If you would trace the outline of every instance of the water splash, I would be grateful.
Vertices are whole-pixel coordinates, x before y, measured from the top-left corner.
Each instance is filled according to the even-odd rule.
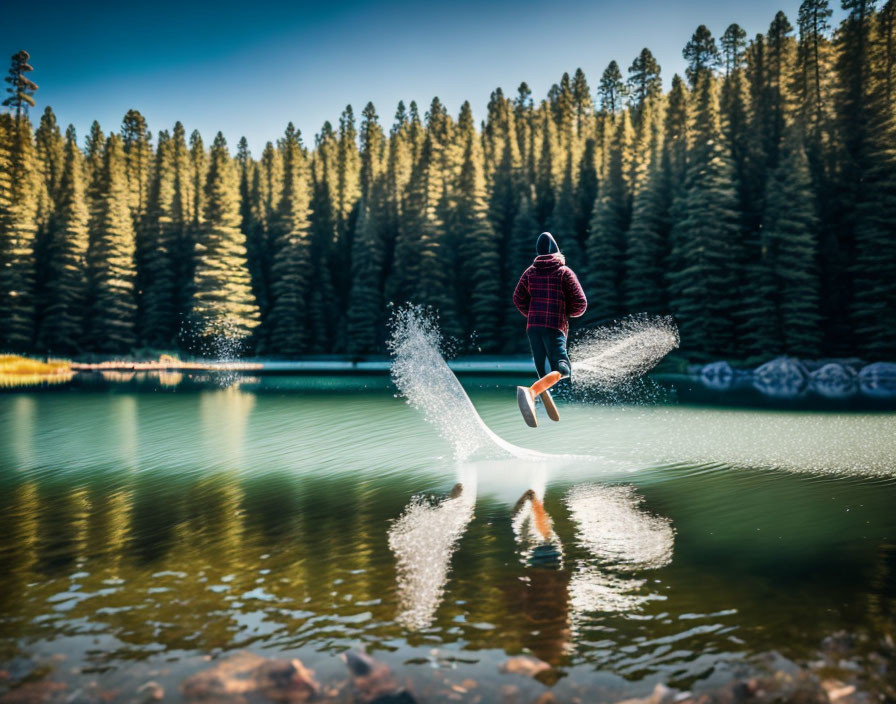
[[[197,356],[219,362],[235,362],[249,350],[249,339],[243,326],[229,316],[221,319],[209,320],[188,319],[183,322],[179,333],[179,337],[183,346]],[[239,383],[241,375],[237,370],[219,370],[209,375],[209,379],[223,389]]]
[[[487,457],[511,456],[523,459],[545,458],[545,454],[516,446],[500,438],[484,423],[455,375],[447,365],[442,354],[442,338],[435,317],[418,306],[408,306],[397,311],[392,318],[392,335],[388,345],[393,358],[391,369],[392,379],[401,393],[413,407],[422,412],[426,420],[434,426],[442,437],[452,445],[457,459],[466,459],[475,454]]]
[[[680,340],[677,328],[672,317],[641,314],[627,317],[608,325],[583,331],[570,345],[569,352],[573,368],[572,380],[574,393],[581,395],[591,392],[605,393],[610,392],[628,397],[650,396],[659,389],[644,383],[643,376],[670,352],[678,347]]]

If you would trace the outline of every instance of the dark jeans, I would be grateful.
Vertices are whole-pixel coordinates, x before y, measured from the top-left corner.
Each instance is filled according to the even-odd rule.
[[[540,379],[550,371],[559,371],[565,378],[571,374],[571,363],[566,348],[566,337],[560,330],[542,327],[530,327],[527,331],[533,358],[538,374]]]

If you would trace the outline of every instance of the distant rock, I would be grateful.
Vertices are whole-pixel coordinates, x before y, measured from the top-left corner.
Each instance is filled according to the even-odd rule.
[[[753,370],[752,385],[763,394],[777,398],[794,398],[803,394],[808,386],[808,374],[803,364],[798,359],[789,357],[778,357]]]
[[[859,385],[862,392],[869,396],[881,398],[891,398],[896,397],[896,363],[878,362],[867,365],[859,371]]]
[[[729,390],[733,385],[735,378],[735,372],[727,361],[717,361],[705,365],[701,368],[699,376],[702,383],[707,387],[714,390]]]
[[[828,398],[845,398],[855,393],[857,389],[856,374],[853,370],[842,364],[835,362],[828,362],[811,373],[810,377],[812,390]]]

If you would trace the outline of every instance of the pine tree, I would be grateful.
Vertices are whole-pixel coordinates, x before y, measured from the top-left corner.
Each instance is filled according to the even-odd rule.
[[[283,185],[282,157],[271,141],[267,142],[263,150],[261,159],[253,179],[252,204],[254,229],[247,233],[247,255],[250,259],[250,271],[255,269],[257,278],[253,280],[253,286],[262,315],[262,320],[266,321],[272,298],[270,289],[272,258],[273,225],[276,221]],[[316,217],[318,213],[315,205],[312,217]]]
[[[33,147],[31,126],[26,116],[17,109],[17,117],[0,114],[0,223],[0,349],[24,351],[31,346],[34,330],[34,243],[37,227],[37,213],[40,184],[37,160]]]
[[[488,117],[483,129],[483,167],[488,183],[490,195],[488,213],[502,252],[509,238],[515,212],[517,205],[521,164],[516,132],[512,102],[504,96],[500,88],[491,94],[488,106]]]
[[[540,146],[540,155],[537,161],[535,177],[535,216],[540,228],[545,228],[549,222],[555,206],[555,190],[554,157],[556,150],[553,123],[543,103],[541,109],[544,113],[541,123]]]
[[[833,319],[828,333],[833,344],[833,353],[849,354],[856,346],[848,342],[856,327],[866,328],[878,312],[878,302],[856,303],[857,282],[853,280],[857,254],[860,203],[867,202],[868,196],[864,182],[872,168],[868,158],[872,151],[872,125],[879,126],[871,104],[872,86],[871,31],[874,0],[843,0],[842,5],[847,14],[838,32],[838,49],[836,66],[837,88],[834,104],[837,153],[837,171],[831,194],[832,208],[826,215],[837,223],[835,243],[827,242],[827,261],[836,256],[837,269],[828,272],[829,282],[827,289],[834,297],[827,305]],[[869,339],[861,347],[868,349]]]
[[[892,111],[896,106],[896,0],[888,0],[881,10],[877,19],[876,44],[878,81],[883,85],[883,97],[884,105]]]
[[[826,337],[836,337],[845,320],[842,279],[843,275],[838,228],[837,188],[835,183],[831,149],[832,117],[831,87],[832,47],[827,35],[830,28],[829,20],[832,14],[828,0],[804,0],[800,6],[798,18],[799,38],[793,87],[797,116],[805,136],[806,149],[813,186],[812,198],[816,205],[819,218],[819,260],[821,287],[821,305]],[[831,347],[826,340],[825,348]]]
[[[733,170],[728,151],[722,141],[715,82],[709,71],[698,71],[693,147],[689,151],[686,178],[671,233],[671,259],[668,271],[670,305],[678,323],[684,346],[698,355],[724,356],[736,348],[733,315],[737,307],[739,274],[735,265],[740,259],[737,253],[739,226],[737,194],[733,186]]]
[[[85,172],[87,183],[87,194],[88,204],[91,220],[95,220],[98,216],[98,212],[102,199],[103,169],[106,138],[98,122],[94,120],[85,141]]]
[[[635,59],[628,70],[627,92],[631,97],[633,107],[639,111],[648,100],[655,100],[661,95],[662,89],[661,68],[649,49],[645,47]]]
[[[187,159],[187,186],[181,190],[188,199],[182,212],[184,216],[181,240],[182,263],[178,278],[184,282],[182,299],[184,321],[188,323],[187,327],[182,328],[181,333],[189,340],[197,333],[193,317],[198,246],[203,235],[206,205],[205,201],[210,164],[209,155],[205,149],[203,140],[198,130],[193,130],[189,136]]]
[[[359,203],[360,156],[358,150],[358,139],[352,107],[348,104],[340,117],[338,147],[336,166],[337,188],[335,193],[337,218],[336,223],[337,237],[326,265],[330,268],[333,285],[333,295],[314,304],[319,308],[318,317],[334,318],[339,321],[336,344],[344,350],[346,343],[345,324],[351,286],[351,256]],[[328,303],[333,300],[337,301],[335,308]]]
[[[808,128],[811,124],[811,133],[815,135],[820,130],[824,119],[825,102],[822,92],[822,74],[826,68],[823,62],[823,46],[826,42],[826,33],[829,29],[829,19],[832,14],[828,0],[803,0],[799,9],[798,24],[800,37],[797,60],[798,67],[797,78],[797,104],[802,109],[804,123]]]
[[[608,65],[604,71],[601,78],[598,89],[598,93],[601,110],[610,113],[615,113],[623,108],[623,103],[627,93],[627,89],[617,62],[613,60]]]
[[[340,247],[347,245],[347,238],[339,239],[339,174],[340,146],[338,138],[329,122],[325,122],[320,133],[316,138],[317,148],[311,162],[312,194],[310,233],[311,248],[310,255],[311,268],[319,273],[309,301],[309,327],[312,346],[310,350],[317,353],[331,350],[334,345],[342,347],[342,340],[338,339],[343,297],[334,305],[337,298],[334,287],[338,281],[341,286],[347,286],[345,275],[334,270],[338,263],[350,267],[350,252],[341,251]]]
[[[720,59],[715,40],[706,25],[700,25],[695,31],[692,37],[683,50],[683,57],[689,63],[685,73],[692,87],[696,87],[703,75],[711,74],[713,70],[718,64]]]
[[[35,133],[35,147],[42,178],[49,196],[50,208],[54,209],[57,205],[59,197],[63,170],[65,166],[65,144],[52,109],[47,105],[41,118],[40,123]]]
[[[406,113],[403,102],[399,102],[389,140],[385,180],[385,211],[382,224],[383,268],[383,281],[384,293],[387,299],[393,296],[397,288],[397,282],[403,281],[404,272],[396,271],[393,265],[397,255],[404,210],[404,197],[413,167],[411,124]]]
[[[523,81],[518,88],[518,94],[514,101],[514,122],[516,130],[517,146],[520,154],[521,166],[521,188],[535,186],[537,168],[536,131],[534,121],[535,111],[529,86]]]
[[[589,265],[585,278],[589,303],[588,321],[602,321],[615,318],[624,311],[623,278],[624,274],[625,236],[631,217],[631,196],[627,182],[630,153],[633,136],[629,113],[625,110],[617,116],[616,130],[606,177],[601,183],[589,231],[587,247]]]
[[[141,278],[142,291],[140,311],[140,337],[145,346],[167,348],[172,345],[179,331],[176,266],[180,231],[179,214],[176,209],[177,169],[175,146],[167,132],[162,131],[159,136],[146,214],[142,227],[145,248],[143,264],[144,268]]]
[[[309,268],[309,226],[310,190],[308,169],[298,132],[290,122],[281,143],[283,158],[283,187],[276,221],[273,229],[271,281],[272,305],[267,321],[267,353],[293,355],[303,352],[308,344],[308,315],[307,302],[312,278],[316,273]]]
[[[58,211],[47,250],[47,284],[45,290],[45,305],[36,343],[38,349],[69,354],[78,351],[84,330],[84,314],[87,290],[87,270],[86,261],[89,236],[89,211],[87,203],[82,154],[78,148],[74,128],[69,126],[64,147],[64,161],[57,194]]]
[[[575,159],[580,157],[579,148],[584,146],[585,141],[590,138],[593,132],[594,105],[591,96],[591,92],[582,69],[578,68],[574,75],[571,86],[576,126],[577,149]]]
[[[742,65],[744,49],[746,45],[746,33],[738,24],[732,23],[726,30],[720,40],[721,45],[726,79]]]
[[[27,115],[27,108],[35,105],[33,94],[39,87],[25,75],[35,69],[29,64],[30,56],[27,51],[21,50],[12,56],[9,74],[4,80],[11,85],[5,90],[10,96],[3,101],[2,105],[15,109],[15,116],[17,121],[22,117]]]
[[[245,248],[245,235],[240,230],[239,193],[238,174],[228,152],[225,139],[219,131],[214,141],[209,157],[204,193],[204,211],[196,247],[191,312],[196,334],[201,338],[224,338],[228,345],[246,340],[258,324],[258,309],[252,293]]]
[[[55,220],[58,213],[61,177],[65,159],[65,146],[52,109],[48,106],[41,117],[40,123],[35,132],[35,149],[39,174],[38,208],[36,218],[37,230],[34,246],[36,321],[36,327],[40,327],[43,310],[52,302],[48,297],[48,279],[51,274],[48,263],[53,231],[59,228]]]
[[[583,257],[587,241],[589,224],[593,215],[594,206],[598,193],[597,158],[596,140],[592,137],[586,140],[578,167],[575,190],[574,217],[574,224],[575,234]]]
[[[95,217],[90,224],[90,238],[87,255],[89,296],[86,347],[92,350],[109,353],[129,352],[137,342],[135,326],[137,313],[136,294],[135,237],[128,201],[128,189],[125,158],[121,137],[113,134],[108,138],[103,152],[103,166],[99,200]]]
[[[502,296],[506,303],[506,309],[503,335],[505,342],[503,348],[504,352],[524,352],[528,347],[525,333],[526,321],[520,315],[512,301],[512,295],[521,275],[531,263],[535,255],[535,243],[539,227],[534,215],[533,198],[531,187],[520,194],[520,200],[512,230],[510,244],[508,248],[508,269],[516,275],[510,277]]]
[[[896,255],[893,245],[896,233],[896,112],[893,108],[893,95],[887,91],[887,81],[892,81],[894,28],[894,9],[891,1],[878,16],[872,45],[869,50],[872,69],[870,94],[866,100],[868,126],[861,153],[861,183],[851,220],[855,241],[855,257],[852,267],[854,294],[850,313],[855,335],[855,345],[871,359],[896,359]]]
[[[643,144],[645,139],[649,140],[649,144],[638,157],[637,187],[633,196],[631,224],[626,236],[627,255],[625,261],[625,301],[629,311],[656,313],[666,312],[667,308],[664,275],[668,246],[668,200],[667,183],[663,169],[663,133],[660,113],[655,100],[645,103],[639,134],[639,143]]]
[[[773,336],[755,350],[759,353],[783,352],[789,355],[812,358],[820,355],[822,332],[820,323],[817,232],[818,225],[812,196],[812,185],[801,131],[796,127],[790,127],[782,141],[779,164],[771,174],[767,186],[762,233],[762,265],[770,273],[773,301],[772,314]],[[752,286],[764,284],[766,277],[764,273],[760,281],[751,282]]]
[[[251,181],[247,198],[248,202],[248,216],[244,216],[247,242],[247,257],[254,295],[258,304],[263,326],[267,315],[269,303],[268,288],[269,260],[267,231],[270,224],[265,206],[264,189],[262,183],[262,166],[254,163],[251,169]]]
[[[194,217],[193,169],[184,126],[179,121],[174,124],[171,136],[171,158],[173,163],[174,181],[171,206],[172,228],[174,232],[173,253],[173,265],[175,312],[176,319],[172,324],[180,336],[182,323],[188,315],[191,303],[193,275],[193,259],[195,244]]]
[[[353,241],[352,262],[352,284],[348,316],[348,350],[355,353],[375,351],[379,335],[382,306],[382,257],[383,253],[382,232],[386,210],[385,204],[386,184],[384,177],[385,138],[378,121],[378,117],[372,103],[368,103],[363,111],[360,135],[361,147],[360,189],[361,195],[356,235]]]
[[[435,162],[439,159],[441,145],[437,135],[428,130],[420,154],[414,160],[414,165],[403,196],[403,206],[394,250],[393,267],[386,296],[397,305],[410,301],[418,302],[416,295],[419,289],[424,230],[429,240],[438,240],[438,234],[441,230],[438,208],[443,188]]]
[[[479,348],[487,353],[499,350],[502,308],[500,297],[500,277],[501,265],[497,239],[488,216],[488,200],[478,136],[473,125],[469,102],[464,102],[458,122],[458,132],[465,143],[463,161],[457,185],[455,223],[463,257],[460,269],[465,276],[459,292],[461,306],[465,303],[469,306],[469,327],[474,331]]]
[[[128,185],[128,202],[137,230],[146,214],[151,182],[153,156],[150,135],[145,118],[136,110],[129,110],[124,116],[121,134],[126,160],[126,170]]]
[[[784,13],[778,12],[770,26],[767,35],[767,57],[764,100],[759,104],[759,109],[763,111],[762,122],[764,129],[764,149],[767,169],[772,170],[776,168],[778,160],[778,149],[782,142],[785,125],[792,109],[788,83],[788,76],[792,75],[795,44],[790,36],[793,29]]]
[[[451,169],[455,166],[452,153],[453,122],[437,96],[432,102],[426,117],[426,135],[407,198],[407,209],[410,216],[405,222],[405,227],[419,234],[410,236],[411,243],[416,236],[419,262],[412,299],[439,312],[441,329],[447,337],[459,337],[462,331],[457,315],[454,276],[457,253],[447,235],[446,222],[450,205],[452,173]]]
[[[567,152],[564,156],[565,165],[557,196],[557,200],[548,224],[548,229],[554,237],[565,256],[570,266],[574,268],[583,266],[586,262],[576,228],[576,206],[574,182],[574,172],[571,153]]]

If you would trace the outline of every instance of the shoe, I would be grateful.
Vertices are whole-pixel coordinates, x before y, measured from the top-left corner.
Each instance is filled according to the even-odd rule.
[[[545,390],[540,396],[548,416],[552,421],[557,422],[560,420],[558,411],[556,406],[549,391]]]
[[[534,428],[537,427],[537,422],[535,410],[534,397],[529,387],[517,386],[517,398],[520,411],[527,425]]]

